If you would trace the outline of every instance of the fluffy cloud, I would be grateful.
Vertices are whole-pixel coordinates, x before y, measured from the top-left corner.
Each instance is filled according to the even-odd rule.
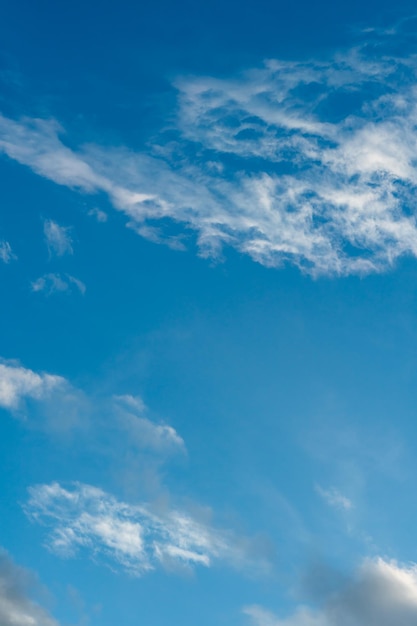
[[[257,626],[400,626],[414,626],[417,622],[417,567],[400,565],[395,562],[379,558],[366,560],[351,579],[347,580],[341,589],[329,595],[321,609],[315,610],[305,607],[300,607],[288,618],[279,618],[257,606],[246,607],[243,612],[250,617],[253,624]]]
[[[58,626],[58,622],[54,619],[42,608],[29,597],[28,591],[31,581],[31,577],[27,571],[16,566],[9,558],[4,551],[0,550],[0,624],[3,626]]]
[[[24,399],[29,398],[37,400],[43,400],[52,395],[53,391],[64,386],[65,381],[62,377],[45,373],[37,373],[29,369],[27,369],[13,362],[0,360],[0,406],[7,409],[18,409]]]
[[[179,107],[175,140],[161,137],[153,143],[153,154],[135,153],[126,148],[102,148],[92,145],[73,150],[64,144],[63,130],[55,121],[24,118],[19,122],[0,116],[0,150],[44,177],[87,193],[105,192],[115,208],[127,214],[130,225],[141,235],[176,248],[184,248],[184,236],[190,228],[196,232],[201,254],[219,256],[223,244],[231,245],[265,265],[276,266],[288,261],[313,274],[345,274],[383,271],[403,255],[417,256],[417,228],[415,218],[417,139],[416,58],[394,58],[366,46],[328,60],[303,62],[269,61],[262,66],[229,79],[206,77],[177,80]]]
[[[73,254],[72,241],[70,234],[70,228],[61,226],[52,220],[44,220],[44,234],[50,255],[54,254],[58,256],[62,256],[66,254]]]
[[[9,242],[5,241],[0,241],[0,260],[7,264],[16,259],[17,258],[15,254],[14,254],[10,245]]]
[[[152,509],[148,504],[133,505],[118,500],[111,495],[93,486],[76,483],[69,488],[65,488],[56,483],[31,487],[26,512],[30,517],[53,528],[47,544],[51,550],[65,557],[71,556],[78,550],[84,551],[92,557],[103,561],[111,567],[118,566],[137,576],[154,569],[159,565],[170,567],[199,565],[210,566],[213,561],[219,559],[236,562],[243,559],[242,551],[230,534],[218,530],[180,510],[169,508]]]
[[[74,286],[83,296],[86,291],[86,286],[82,281],[68,274],[47,273],[37,279],[31,283],[32,292],[43,292],[47,295],[50,295],[54,293],[65,292],[70,292]]]

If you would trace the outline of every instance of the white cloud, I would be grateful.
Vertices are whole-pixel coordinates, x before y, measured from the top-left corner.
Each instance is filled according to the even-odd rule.
[[[93,486],[77,483],[67,489],[56,483],[31,487],[26,512],[31,518],[52,528],[47,546],[61,556],[68,557],[80,550],[112,567],[119,566],[137,576],[154,569],[159,565],[171,567],[177,565],[190,566],[199,565],[210,566],[214,560],[225,560],[233,563],[244,559],[242,552],[230,533],[219,531],[180,510],[169,508],[156,510],[145,504],[135,505],[120,501],[109,494]]]
[[[251,618],[251,622],[257,626],[400,626],[414,626],[417,622],[417,567],[413,565],[401,565],[394,561],[387,561],[381,558],[366,559],[352,577],[345,582],[341,589],[330,594],[321,608],[316,610],[305,606],[299,606],[293,614],[285,618],[280,618],[258,606],[249,606],[244,609],[244,613]]]
[[[337,489],[333,487],[328,489],[324,489],[319,485],[315,486],[316,491],[323,499],[328,505],[337,509],[347,511],[353,508],[353,504],[351,500],[344,495]]]
[[[0,360],[0,406],[7,409],[18,409],[24,399],[29,398],[40,400],[47,398],[59,387],[63,386],[66,381],[62,377],[45,373],[37,373],[12,362]]]
[[[415,214],[417,142],[416,58],[395,59],[365,46],[328,60],[301,62],[274,61],[230,79],[188,78],[177,81],[179,104],[176,142],[166,143],[162,133],[158,145],[153,142],[153,156],[121,148],[82,146],[76,151],[65,146],[62,128],[54,121],[23,118],[19,122],[0,116],[0,150],[44,177],[87,193],[105,192],[115,208],[127,214],[130,226],[144,237],[183,249],[187,232],[196,231],[201,255],[218,256],[224,245],[231,245],[268,267],[290,262],[313,274],[360,274],[387,269],[402,255],[417,256],[417,228]]]
[[[33,585],[32,576],[25,570],[15,565],[9,558],[4,551],[0,550],[0,622],[1,626],[58,626],[58,622],[49,615],[45,610],[29,597],[29,587]]]
[[[10,245],[9,242],[5,241],[0,241],[0,258],[3,262],[7,264],[11,262],[13,260],[17,259],[16,255],[14,254]]]
[[[178,452],[185,452],[185,443],[173,427],[165,424],[156,424],[145,416],[146,408],[143,402],[140,398],[129,395],[123,396],[115,396],[116,408],[121,428],[128,433],[130,444],[142,449],[149,449],[159,453],[168,454]]]
[[[61,226],[52,220],[44,220],[44,233],[49,252],[51,255],[62,256],[66,254],[73,254],[72,241],[70,233],[70,227]]]
[[[31,283],[32,292],[43,292],[49,295],[59,292],[67,292],[71,291],[72,286],[75,286],[80,293],[84,295],[86,291],[86,286],[82,281],[68,274],[47,273],[37,279]]]

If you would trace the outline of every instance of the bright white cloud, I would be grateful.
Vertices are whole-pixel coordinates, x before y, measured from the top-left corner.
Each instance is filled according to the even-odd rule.
[[[125,148],[102,148],[92,145],[73,150],[64,144],[62,128],[55,121],[27,119],[16,121],[0,116],[0,150],[44,177],[87,193],[105,192],[115,208],[127,214],[130,226],[143,236],[182,249],[186,232],[196,231],[201,254],[217,256],[226,243],[266,265],[276,266],[288,261],[313,274],[351,274],[385,270],[403,255],[417,256],[417,228],[415,214],[417,144],[416,59],[395,59],[367,47],[325,61],[290,62],[271,61],[231,79],[189,78],[177,81],[179,104],[176,142],[166,143],[162,134],[159,147],[153,144],[153,156],[133,152]]]
[[[72,290],[72,287],[76,287],[79,292],[84,295],[86,291],[86,286],[82,281],[68,274],[47,273],[37,279],[31,283],[32,292],[43,292],[47,295],[60,292],[68,292]]]
[[[40,485],[30,489],[30,499],[25,511],[31,518],[53,528],[47,543],[50,549],[60,555],[67,557],[80,550],[112,567],[119,566],[137,576],[154,569],[159,565],[171,567],[181,565],[191,566],[198,565],[210,566],[217,559],[232,562],[242,560],[241,550],[229,533],[219,531],[179,510],[170,508],[155,510],[146,504],[133,505],[118,500],[111,495],[93,486],[76,483],[67,489],[56,483]]]
[[[9,558],[4,551],[0,550],[0,622],[1,626],[58,626],[58,622],[54,619],[40,606],[29,597],[29,588],[32,582],[30,574],[22,568],[16,566]]]
[[[17,258],[15,254],[13,252],[10,244],[6,241],[0,241],[0,260],[7,264],[16,259]]]
[[[407,566],[378,558],[365,560],[353,577],[347,581],[343,587],[329,596],[321,609],[315,610],[304,606],[300,607],[289,617],[279,618],[258,606],[245,607],[244,612],[255,626],[400,626],[414,626],[417,622],[417,567],[413,565]]]
[[[44,233],[49,252],[51,255],[62,256],[66,254],[73,254],[72,241],[70,233],[71,228],[67,227],[61,226],[52,220],[44,220]]]
[[[316,491],[323,499],[327,504],[337,509],[347,511],[353,508],[353,504],[351,500],[344,495],[337,489],[333,487],[328,489],[325,489],[318,485],[315,486]]]
[[[47,398],[59,387],[63,387],[66,381],[62,377],[45,373],[37,373],[12,362],[4,361],[0,360],[0,406],[7,409],[17,409],[25,398],[30,398],[40,400]]]

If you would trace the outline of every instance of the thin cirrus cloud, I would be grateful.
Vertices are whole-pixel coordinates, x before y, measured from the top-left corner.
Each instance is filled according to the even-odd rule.
[[[66,254],[73,254],[72,240],[70,232],[71,231],[70,227],[64,227],[52,220],[44,220],[44,232],[45,238],[50,255],[63,256]]]
[[[31,588],[33,587],[34,577],[26,570],[16,565],[9,557],[6,552],[0,549],[0,624],[3,626],[59,626],[57,621],[44,609],[31,598]]]
[[[380,558],[366,559],[353,575],[345,580],[339,589],[332,591],[324,601],[322,608],[315,610],[303,605],[288,617],[280,618],[259,606],[246,606],[244,612],[254,626],[400,626],[414,626],[417,622],[417,567],[413,565],[403,565]]]
[[[338,510],[344,511],[348,511],[353,508],[353,504],[351,500],[334,487],[327,489],[322,488],[319,484],[314,487],[316,491],[323,500],[330,506]]]
[[[138,576],[142,575],[160,566],[171,568],[182,566],[192,567],[198,565],[209,567],[215,560],[224,560],[235,563],[243,559],[241,549],[230,533],[220,531],[180,510],[169,508],[154,510],[146,504],[131,504],[118,500],[110,494],[90,485],[75,483],[66,489],[57,483],[40,485],[30,488],[30,498],[25,508],[27,514],[30,518],[52,528],[46,545],[54,552],[64,557],[69,557],[80,551],[111,567],[116,567]]]
[[[16,260],[17,258],[13,251],[9,242],[2,240],[0,242],[0,260],[7,264],[11,262],[12,260]]]
[[[417,109],[415,104],[417,63],[414,56],[396,58],[385,54],[382,47],[362,46],[325,61],[290,62],[269,60],[262,66],[230,78],[196,77],[177,80],[178,116],[169,140],[161,131],[148,153],[88,144],[73,150],[64,144],[63,129],[56,121],[25,118],[18,121],[0,116],[0,150],[45,178],[88,194],[105,192],[116,209],[125,212],[130,224],[140,235],[182,249],[186,232],[195,231],[201,254],[218,257],[224,245],[232,246],[268,267],[291,263],[312,274],[343,275],[383,271],[404,255],[417,257],[417,228],[415,218],[417,139],[416,131]],[[168,218],[185,232],[175,236],[163,230]]]
[[[33,292],[40,292],[46,295],[51,295],[55,293],[67,293],[72,292],[74,288],[80,293],[84,295],[86,291],[86,285],[80,280],[68,274],[50,273],[46,273],[31,283],[31,288]]]

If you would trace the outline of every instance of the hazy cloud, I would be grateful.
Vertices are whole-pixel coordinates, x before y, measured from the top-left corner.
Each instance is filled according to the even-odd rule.
[[[16,260],[17,258],[15,254],[14,254],[10,245],[9,242],[3,240],[2,242],[0,239],[0,260],[7,264],[11,262],[12,260]]]
[[[327,504],[337,509],[347,511],[353,508],[352,501],[344,495],[337,489],[333,487],[328,489],[323,489],[320,485],[316,485],[315,488],[316,492],[320,495]]]
[[[31,588],[33,588],[34,578],[29,572],[15,565],[10,559],[4,551],[0,549],[0,622],[1,626],[58,626],[58,622],[54,619],[40,606],[30,597]]]

